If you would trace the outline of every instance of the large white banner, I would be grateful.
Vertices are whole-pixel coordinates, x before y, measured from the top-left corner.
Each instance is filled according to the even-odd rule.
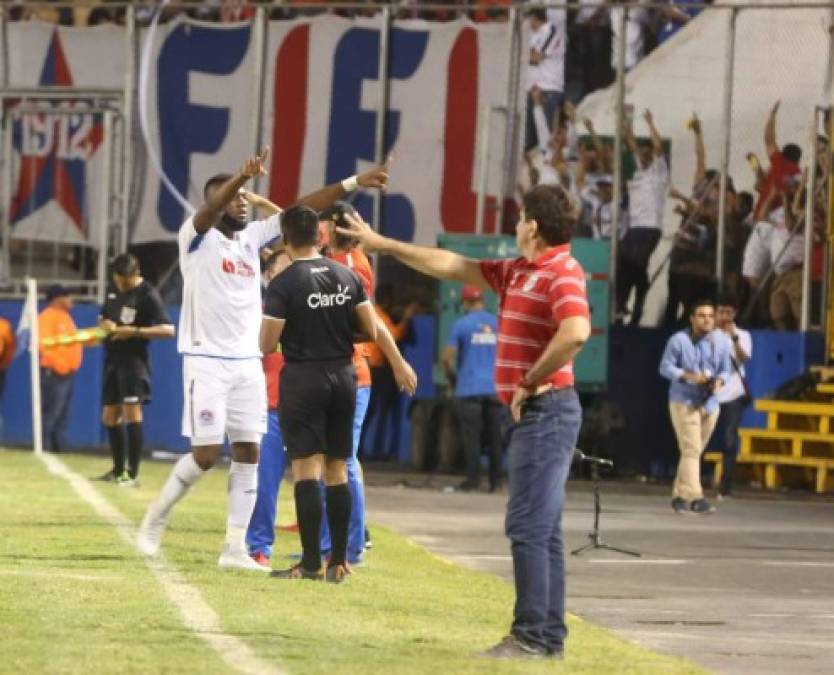
[[[204,181],[215,173],[234,172],[254,149],[257,137],[274,148],[269,175],[256,186],[283,206],[311,190],[371,167],[374,156],[380,81],[379,55],[380,23],[378,18],[350,20],[326,16],[268,24],[263,84],[256,82],[255,33],[251,24],[212,24],[180,19],[158,27],[148,64],[147,109],[150,140],[165,174],[192,205],[200,205]],[[388,72],[390,83],[384,150],[394,153],[390,188],[383,201],[383,229],[403,239],[431,243],[439,232],[473,232],[475,220],[478,140],[486,106],[506,104],[509,46],[506,24],[475,24],[461,20],[447,23],[397,22],[391,30]],[[90,206],[96,183],[96,151],[100,142],[100,123],[86,115],[86,121],[61,125],[34,121],[15,136],[15,204],[20,204],[13,217],[15,235],[79,241],[91,237]],[[36,22],[9,24],[12,86],[62,85],[122,88],[125,70],[124,29],[114,26],[70,30]],[[135,167],[132,191],[131,240],[136,243],[174,238],[186,211],[168,190],[141,146],[130,157]],[[505,119],[491,115],[488,194],[500,192]],[[68,206],[64,179],[56,176],[69,167],[77,208]],[[36,163],[53,156],[61,167],[30,188],[46,170]],[[372,210],[372,196],[358,193],[353,202],[368,217]],[[496,212],[488,208],[486,232],[495,227]]]

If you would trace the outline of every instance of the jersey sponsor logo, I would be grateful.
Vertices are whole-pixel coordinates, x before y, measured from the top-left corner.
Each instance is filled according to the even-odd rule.
[[[351,299],[348,287],[338,284],[338,292],[329,294],[318,292],[310,294],[307,299],[308,306],[312,309],[318,309],[323,307],[342,306]]]
[[[326,267],[311,267],[310,269],[310,273],[317,273],[328,272],[330,268]]]
[[[120,323],[127,325],[133,324],[136,318],[137,313],[136,308],[125,306],[121,308],[120,315]]]
[[[206,426],[211,425],[214,421],[214,414],[211,410],[205,409],[198,414],[198,419],[201,424]]]
[[[497,344],[497,335],[492,330],[490,326],[486,324],[482,324],[480,327],[480,331],[472,334],[471,339],[471,345],[484,345],[493,346]]]
[[[255,275],[255,270],[246,262],[239,259],[235,261],[227,258],[222,258],[221,265],[222,271],[228,274],[232,274],[248,278],[253,278]]]

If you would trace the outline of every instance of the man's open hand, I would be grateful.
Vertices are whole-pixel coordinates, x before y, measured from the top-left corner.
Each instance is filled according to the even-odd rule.
[[[354,215],[345,213],[343,222],[349,223],[347,226],[338,226],[335,228],[338,233],[357,239],[364,248],[368,251],[374,251],[379,250],[382,246],[385,238],[376,232],[363,220],[359,214]]]

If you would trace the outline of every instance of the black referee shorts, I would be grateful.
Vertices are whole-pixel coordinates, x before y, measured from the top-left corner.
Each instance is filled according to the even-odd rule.
[[[356,399],[356,374],[352,361],[339,359],[334,361],[292,362],[285,363],[280,375],[280,394],[279,417],[282,435],[290,459],[306,458],[315,454],[324,454],[331,459],[348,459],[352,453],[353,422]]]
[[[146,364],[136,361],[131,361],[123,364],[117,363],[106,363],[104,368],[103,381],[102,401],[103,405],[139,404],[148,404],[151,399],[150,376],[149,370]]]

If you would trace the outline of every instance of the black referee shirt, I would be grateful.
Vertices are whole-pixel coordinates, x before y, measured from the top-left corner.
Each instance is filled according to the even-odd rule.
[[[121,294],[114,286],[108,288],[105,303],[101,312],[101,318],[110,320],[120,326],[146,327],[171,324],[171,320],[158,293],[148,282],[143,280],[140,284],[130,291]],[[140,337],[115,341],[105,340],[105,362],[117,365],[138,360],[148,364],[148,340]]]
[[[280,341],[283,355],[287,363],[295,362],[350,359],[354,350],[353,339],[358,327],[355,310],[358,305],[369,301],[359,278],[349,268],[327,258],[318,257],[313,259],[296,260],[285,271],[270,282],[265,295],[264,312],[265,316],[286,320]]]

